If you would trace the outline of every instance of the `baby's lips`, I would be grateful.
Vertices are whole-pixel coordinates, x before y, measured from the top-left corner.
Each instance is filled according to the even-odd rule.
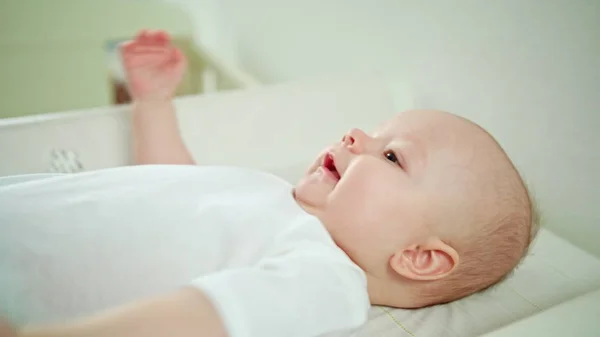
[[[335,148],[331,148],[329,152],[333,158],[334,164],[338,173],[341,177],[343,177],[347,168],[346,157],[343,152],[343,150],[338,147],[333,147]]]

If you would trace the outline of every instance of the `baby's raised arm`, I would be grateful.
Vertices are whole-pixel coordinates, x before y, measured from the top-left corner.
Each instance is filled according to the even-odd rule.
[[[191,155],[184,143],[179,130],[175,109],[172,99],[184,73],[186,66],[186,61],[182,52],[171,45],[169,36],[164,32],[141,31],[135,39],[124,44],[121,48],[121,52],[130,93],[133,99],[133,114],[132,118],[134,155],[136,164],[176,164],[191,165],[195,164]]]

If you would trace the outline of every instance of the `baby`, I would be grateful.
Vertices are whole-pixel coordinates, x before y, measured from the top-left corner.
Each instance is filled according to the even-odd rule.
[[[21,336],[262,336],[318,336],[331,333],[344,333],[363,324],[370,304],[404,308],[418,308],[456,300],[492,286],[509,274],[524,256],[536,232],[537,220],[532,199],[516,168],[492,136],[472,122],[448,113],[436,111],[408,111],[383,124],[373,135],[354,128],[320,154],[295,187],[271,175],[238,168],[196,166],[179,133],[172,98],[186,68],[186,60],[164,32],[145,31],[121,48],[133,102],[134,150],[137,166],[53,177],[31,177],[32,181],[0,184],[0,221],[3,233],[9,233],[0,246],[19,251],[17,242],[37,238],[44,245],[45,268],[55,267],[55,289],[47,291],[59,302],[91,293],[115,298],[95,305],[68,304],[75,311],[63,315],[102,314],[47,326],[25,326],[17,333]],[[52,246],[55,236],[44,230],[53,221],[70,240]],[[49,313],[23,321],[48,320]],[[99,274],[108,280],[97,281]]]

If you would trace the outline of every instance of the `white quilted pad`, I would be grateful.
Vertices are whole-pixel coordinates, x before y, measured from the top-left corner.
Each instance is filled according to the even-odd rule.
[[[376,336],[397,337],[412,336],[416,337],[475,336],[494,330],[580,295],[600,288],[600,260],[566,241],[547,230],[541,230],[537,239],[528,256],[511,277],[504,282],[488,290],[451,303],[417,310],[403,310],[375,307],[371,309],[369,322],[354,333],[352,337],[371,337]]]

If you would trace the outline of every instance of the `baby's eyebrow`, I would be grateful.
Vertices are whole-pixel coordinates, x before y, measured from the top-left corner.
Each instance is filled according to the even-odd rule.
[[[405,138],[403,139],[394,139],[390,141],[390,145],[398,150],[401,157],[406,168],[412,171],[416,170],[420,170],[425,164],[425,160],[426,156],[423,148],[419,142],[413,139],[409,138]]]

